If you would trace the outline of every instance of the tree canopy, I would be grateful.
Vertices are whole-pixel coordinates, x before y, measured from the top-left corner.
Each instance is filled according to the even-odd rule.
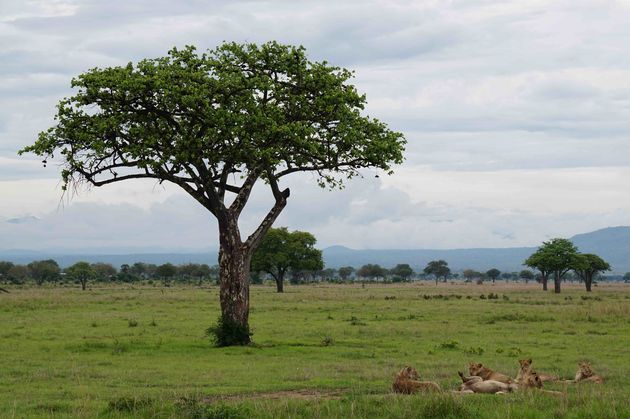
[[[447,262],[443,260],[433,260],[435,261],[430,261],[427,265],[423,270],[425,274],[434,276],[437,284],[439,278],[443,278],[445,282],[447,278],[451,271]]]
[[[560,293],[562,277],[572,268],[578,251],[577,247],[569,240],[561,238],[555,238],[543,243],[524,263],[529,267],[538,269],[540,271],[543,283],[543,289],[546,290],[548,277],[550,273],[554,273],[554,289],[555,293]]]
[[[88,280],[93,279],[98,275],[97,271],[94,266],[87,262],[79,261],[64,270],[70,279],[81,282],[80,283],[83,291],[84,289],[85,291]]]
[[[610,270],[610,264],[597,255],[593,254],[577,254],[573,263],[573,269],[578,276],[584,281],[587,293],[591,291],[592,283],[594,276],[598,273]]]
[[[271,228],[266,234],[257,250],[255,251],[251,261],[252,271],[263,271],[271,275],[276,281],[278,292],[283,292],[283,283],[285,275],[289,269],[294,271],[307,270],[311,271],[323,269],[324,265],[321,250],[314,248],[316,243],[316,239],[311,233],[298,231],[289,232],[285,226],[280,228]]]
[[[390,273],[395,276],[398,277],[404,281],[406,281],[415,273],[409,264],[397,264],[395,267],[390,270]]]

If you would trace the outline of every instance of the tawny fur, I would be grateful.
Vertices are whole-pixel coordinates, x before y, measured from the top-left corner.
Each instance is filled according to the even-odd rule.
[[[585,362],[578,363],[579,368],[576,374],[574,382],[591,382],[600,384],[603,383],[603,377],[594,373],[589,362]]]
[[[512,392],[518,388],[515,384],[508,384],[494,380],[485,380],[479,376],[464,376],[463,372],[458,372],[461,378],[463,383],[459,388],[459,392],[464,393],[475,393],[496,394],[500,394]]]
[[[392,387],[393,391],[397,393],[408,394],[412,394],[422,392],[438,392],[442,390],[437,383],[429,381],[420,381],[420,376],[416,369],[408,366],[400,371],[395,377]]]
[[[470,375],[474,376],[478,376],[484,380],[491,380],[496,381],[507,384],[510,384],[514,382],[512,378],[504,374],[496,372],[484,366],[480,363],[469,363],[469,371]]]
[[[517,374],[515,382],[520,383],[520,378],[523,373],[526,373],[532,370],[532,359],[530,358],[528,359],[523,359],[519,360],[520,368]],[[559,377],[555,375],[546,374],[542,373],[536,373],[541,382],[558,381]]]

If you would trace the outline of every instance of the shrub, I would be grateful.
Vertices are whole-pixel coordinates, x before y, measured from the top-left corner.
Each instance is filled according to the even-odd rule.
[[[128,322],[128,326],[131,327],[137,327],[138,325],[138,324],[137,320],[133,319],[129,319]]]
[[[327,336],[323,338],[321,342],[321,346],[331,346],[334,344],[334,340],[332,337],[328,336]]]
[[[441,343],[440,343],[438,347],[441,349],[457,349],[457,348],[459,344],[457,341],[453,340],[445,342]]]
[[[216,325],[209,327],[206,331],[206,335],[212,339],[215,346],[220,347],[239,345],[246,345],[251,343],[251,337],[252,333],[247,326],[242,325],[228,319],[224,319],[222,315],[218,320]]]
[[[109,411],[126,412],[131,412],[148,407],[154,404],[154,400],[149,398],[124,397],[120,397],[120,398],[110,401],[107,408]]]
[[[247,408],[240,406],[234,406],[222,403],[214,404],[206,404],[194,398],[182,398],[176,405],[176,409],[179,417],[183,417],[193,419],[239,419],[251,417],[251,413]]]

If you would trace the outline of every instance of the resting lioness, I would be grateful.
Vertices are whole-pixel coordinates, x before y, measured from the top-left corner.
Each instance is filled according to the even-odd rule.
[[[480,363],[469,363],[469,371],[470,375],[474,376],[478,376],[484,380],[492,380],[508,384],[515,382],[512,378],[504,374],[499,373],[492,370],[484,366]]]
[[[579,362],[578,364],[579,368],[576,374],[574,382],[592,382],[600,384],[603,383],[603,377],[593,373],[590,363],[586,362]]]
[[[519,360],[520,368],[517,374],[515,381],[520,384],[520,379],[521,375],[525,374],[531,371],[533,371],[531,366],[532,364],[532,359],[530,358],[528,359],[523,359]],[[547,374],[541,373],[537,373],[537,377],[539,378],[541,382],[554,381],[560,380],[558,376]]]
[[[395,377],[395,379],[392,388],[395,393],[410,394],[427,391],[441,391],[440,387],[437,383],[429,381],[419,381],[420,377],[416,369],[408,366],[400,371]]]
[[[508,384],[494,380],[485,380],[480,376],[475,376],[475,375],[467,377],[461,372],[458,373],[463,383],[459,388],[459,392],[464,393],[474,393],[497,394],[501,394],[511,392],[517,389],[519,387],[514,384]]]

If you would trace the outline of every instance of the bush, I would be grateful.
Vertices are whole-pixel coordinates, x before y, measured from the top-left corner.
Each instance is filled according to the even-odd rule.
[[[228,405],[223,403],[215,404],[207,404],[200,402],[194,398],[182,398],[176,405],[178,416],[193,419],[238,419],[251,417],[251,413],[246,407]]]
[[[127,412],[133,412],[150,406],[154,404],[154,400],[149,398],[122,397],[113,400],[108,403],[108,411]]]
[[[206,335],[212,339],[215,346],[219,347],[243,345],[251,344],[251,339],[252,333],[247,326],[242,325],[228,319],[226,319],[221,316],[218,320],[216,325],[209,327],[206,331]]]

